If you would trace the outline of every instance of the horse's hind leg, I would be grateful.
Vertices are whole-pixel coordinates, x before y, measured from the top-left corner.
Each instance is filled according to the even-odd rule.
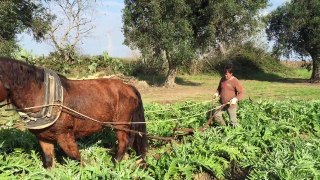
[[[133,140],[129,139],[129,132],[127,132],[122,130],[118,130],[117,129],[116,134],[118,141],[118,147],[117,152],[116,159],[118,162],[122,160],[123,158],[123,157],[128,150],[131,145]]]
[[[77,143],[76,144],[75,138],[74,136],[68,133],[64,134],[60,134],[58,137],[57,142],[62,149],[66,154],[68,156],[72,159],[81,162],[81,158]]]
[[[41,140],[39,140],[39,142],[44,154],[43,162],[43,166],[46,168],[50,168],[54,167],[54,145],[55,144],[51,143]]]

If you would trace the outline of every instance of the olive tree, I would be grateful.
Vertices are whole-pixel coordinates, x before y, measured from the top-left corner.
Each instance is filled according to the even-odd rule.
[[[267,0],[251,1],[242,0],[238,1],[230,0],[223,1],[199,0],[125,0],[125,5],[123,17],[124,25],[123,27],[125,39],[124,43],[133,49],[139,49],[144,57],[150,57],[165,61],[167,62],[168,70],[165,86],[173,86],[177,71],[179,67],[184,61],[188,61],[200,54],[206,53],[218,45],[222,50],[242,42],[255,32],[259,26],[261,16],[259,16],[259,11],[267,6]]]
[[[268,26],[266,30],[269,40],[275,40],[274,48],[277,53],[283,54],[287,54],[291,52],[295,52],[299,54],[306,55],[310,55],[312,59],[312,64],[313,66],[311,78],[310,77],[311,82],[320,82],[320,10],[320,0],[293,0],[288,2],[284,5],[280,7],[275,10],[269,15]]]

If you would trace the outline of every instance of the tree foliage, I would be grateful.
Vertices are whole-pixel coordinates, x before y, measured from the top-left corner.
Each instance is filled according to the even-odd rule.
[[[201,46],[205,51],[210,51],[217,45],[222,46],[220,45],[226,46],[226,48],[232,47],[243,42],[245,40],[250,37],[254,34],[261,30],[263,24],[261,20],[262,16],[259,14],[262,9],[266,8],[267,4],[267,0],[249,1],[237,1],[231,0],[223,1],[193,0],[189,2],[193,12],[192,16],[191,23],[193,27],[195,39],[197,43],[197,47]]]
[[[293,0],[278,8],[270,14],[268,22],[268,26],[266,31],[270,40],[273,39],[276,41],[274,48],[275,52],[284,54],[288,54],[293,51],[303,55],[310,55],[313,61],[313,70],[311,78],[312,81],[320,81],[320,10],[320,0]]]
[[[125,44],[129,46],[133,49],[139,49],[145,59],[147,57],[158,58],[161,60],[166,61],[169,69],[167,76],[166,85],[171,86],[177,73],[178,67],[185,61],[191,60],[198,55],[210,51],[215,48],[217,44],[221,47],[230,46],[241,42],[257,30],[259,22],[259,10],[266,7],[267,0],[253,1],[235,1],[231,0],[223,1],[197,0],[149,0],[151,1],[139,0],[135,1],[129,0],[125,0],[125,5],[123,17],[124,25]]]
[[[43,7],[40,0],[39,1],[13,0],[2,0],[0,3],[0,55],[5,56],[10,56],[14,50],[18,47],[17,42],[16,35],[21,33],[25,31],[31,33],[36,40],[41,40],[46,32],[47,28],[50,23],[51,17],[46,11]]]
[[[124,25],[125,43],[131,47],[136,48],[140,50],[144,58],[155,58],[160,60],[158,61],[167,61],[169,68],[167,82],[170,86],[174,84],[172,77],[175,77],[177,72],[177,68],[184,60],[188,60],[192,58],[194,54],[193,42],[193,31],[189,19],[190,15],[192,14],[191,9],[188,5],[185,0],[169,1],[162,0],[156,1],[157,0],[147,1],[137,1],[133,3],[129,0],[125,1],[125,8],[123,17],[124,21]]]

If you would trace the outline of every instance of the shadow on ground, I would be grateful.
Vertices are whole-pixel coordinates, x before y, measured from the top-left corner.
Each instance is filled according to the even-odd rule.
[[[239,58],[234,60],[228,63],[234,64],[233,65],[233,74],[239,79],[249,80],[264,81],[272,82],[291,83],[308,83],[310,79],[296,78],[284,78],[274,73],[278,72],[279,73],[282,73],[288,75],[291,73],[293,73],[291,69],[282,65],[282,64],[278,63],[278,66],[275,67],[271,67],[277,72],[273,72],[267,72],[263,69],[257,64],[247,59],[243,58]],[[225,63],[221,63],[213,67],[215,69],[220,69],[219,75],[224,76],[224,74],[223,70],[225,66]]]
[[[250,75],[241,73],[240,75],[235,74],[235,76],[239,79],[249,80],[264,81],[271,82],[288,83],[309,83],[310,81],[309,79],[299,78],[284,78],[275,74],[270,73],[266,73],[262,71]]]
[[[290,83],[310,83],[310,79],[298,78],[284,78],[275,74],[271,73],[267,73],[262,70],[258,70],[255,72],[249,72],[245,70],[241,71],[237,70],[239,71],[234,72],[234,76],[238,78],[240,80],[248,80],[265,81],[269,82]],[[138,77],[139,81],[145,81],[151,86],[159,87],[163,86],[163,85],[165,81],[165,77],[160,75],[157,76],[155,75],[151,76],[140,76]],[[203,85],[203,83],[187,80],[182,77],[176,77],[175,81],[177,85],[188,86],[199,86]],[[222,77],[222,75],[220,72],[220,76]]]
[[[137,77],[139,81],[146,81],[150,86],[154,86],[159,87],[163,86],[166,77],[163,75],[139,75]],[[180,77],[176,77],[175,81],[177,85],[192,86],[198,86],[202,85],[202,83],[194,82],[186,80]]]
[[[191,86],[200,86],[204,83],[199,83],[186,80],[180,77],[176,77],[175,81],[178,85]]]
[[[15,149],[22,149],[26,152],[30,154],[32,150],[40,151],[41,150],[38,142],[35,136],[28,131],[24,131],[17,129],[12,129],[1,129],[0,132],[0,152],[3,153],[10,153],[14,152]]]

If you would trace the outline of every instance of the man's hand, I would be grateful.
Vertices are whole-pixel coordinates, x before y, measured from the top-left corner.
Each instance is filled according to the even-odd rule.
[[[214,98],[218,98],[219,97],[219,93],[217,91],[214,95]]]
[[[233,105],[237,103],[238,99],[235,97],[233,98],[229,101],[231,105]]]

